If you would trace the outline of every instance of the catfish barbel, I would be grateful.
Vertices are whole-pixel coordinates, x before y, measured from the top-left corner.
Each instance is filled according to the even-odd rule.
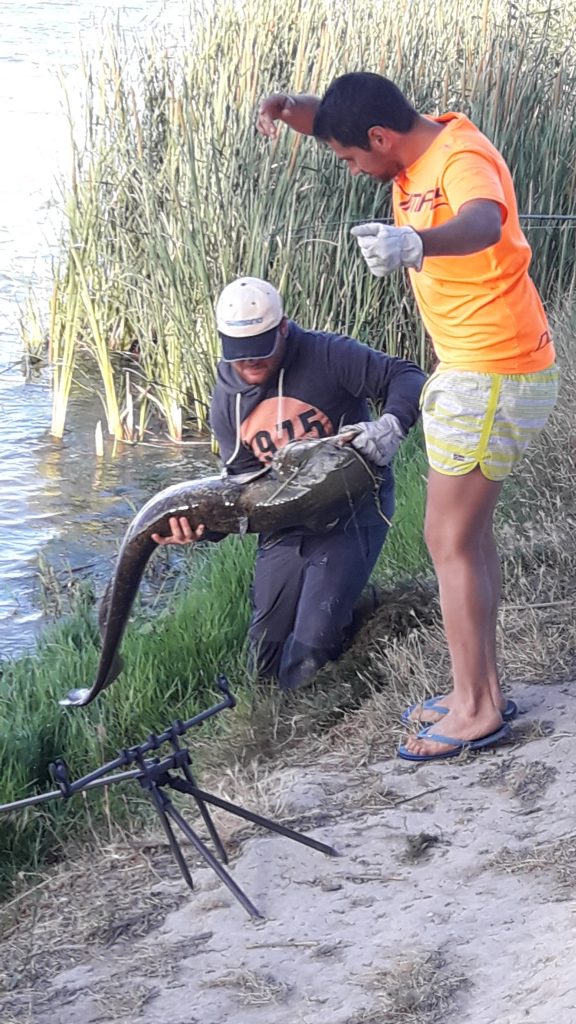
[[[129,525],[121,546],[114,574],[105,592],[100,609],[99,622],[102,639],[102,650],[95,680],[90,688],[73,689],[59,703],[63,705],[87,705],[121,673],[122,665],[118,652],[125,626],[146,565],[157,544],[151,535],[170,536],[170,517],[186,518],[194,531],[201,523],[211,532],[221,534],[257,533],[300,527],[316,532],[328,530],[346,511],[352,511],[355,501],[372,489],[376,501],[380,481],[363,457],[353,447],[328,438],[291,442],[275,454],[270,467],[249,476],[215,476],[180,483],[164,489],[146,503]]]

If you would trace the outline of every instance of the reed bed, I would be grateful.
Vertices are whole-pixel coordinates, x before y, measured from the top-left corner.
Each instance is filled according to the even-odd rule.
[[[535,214],[576,215],[576,92],[573,60],[576,26],[576,0],[534,7],[529,1],[477,0],[464,8],[455,2],[362,0],[351,19],[345,0],[246,0],[242,5],[224,0],[216,5],[191,5],[187,27],[177,45],[158,35],[134,53],[116,30],[109,33],[101,51],[85,61],[84,123],[76,128],[61,264],[55,275],[50,331],[55,370],[53,434],[61,435],[75,357],[96,362],[110,435],[138,439],[154,424],[178,442],[187,429],[204,429],[218,350],[212,310],[220,288],[236,274],[270,277],[284,293],[288,312],[307,326],[343,331],[426,365],[429,351],[405,282],[400,276],[382,283],[367,274],[348,232],[352,221],[389,214],[389,193],[376,183],[351,179],[328,150],[285,130],[273,145],[255,134],[254,115],[259,98],[274,89],[323,91],[335,75],[358,68],[380,71],[398,82],[421,111],[458,109],[468,113],[505,154],[513,173],[527,233],[534,250],[533,274],[547,300],[574,287],[575,222],[539,221]],[[116,371],[115,350],[138,350],[131,374],[131,408],[126,407],[125,375]]]

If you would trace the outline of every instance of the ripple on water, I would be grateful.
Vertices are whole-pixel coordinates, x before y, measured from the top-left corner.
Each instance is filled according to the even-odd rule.
[[[94,428],[102,407],[94,400],[78,399],[72,404],[65,438],[60,444],[48,437],[49,415],[44,386],[14,381],[11,387],[4,384],[0,391],[0,415],[10,423],[10,432],[0,434],[0,650],[11,655],[26,646],[43,622],[37,611],[39,591],[38,566],[40,556],[60,571],[77,570],[94,579],[98,590],[111,571],[118,545],[133,514],[150,496],[171,483],[214,472],[214,460],[207,446],[180,449],[176,447],[119,446],[115,457],[108,446],[104,460],[94,455]]]
[[[203,474],[212,463],[204,448],[189,450],[121,447],[117,457],[94,458],[94,426],[102,411],[97,402],[83,398],[72,400],[64,441],[58,444],[49,438],[50,405],[49,382],[43,378],[28,383],[20,372],[19,316],[32,286],[41,303],[46,301],[59,224],[57,179],[69,163],[69,135],[59,74],[69,83],[72,101],[83,92],[74,86],[80,56],[79,36],[88,51],[101,37],[101,21],[105,11],[119,12],[123,29],[143,37],[161,13],[175,24],[187,5],[183,0],[142,0],[125,4],[118,0],[71,0],[62,2],[2,0],[2,30],[0,34],[0,131],[4,155],[0,180],[0,654],[13,655],[30,645],[45,621],[38,609],[38,566],[41,556],[57,567],[88,567],[87,572],[100,580],[108,576],[119,540],[135,509],[156,491],[174,481]]]

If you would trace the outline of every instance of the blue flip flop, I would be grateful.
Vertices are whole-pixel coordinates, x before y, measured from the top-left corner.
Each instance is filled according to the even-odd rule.
[[[402,743],[398,749],[398,753],[401,758],[415,762],[426,762],[450,758],[458,755],[465,751],[472,751],[491,746],[508,737],[511,731],[509,724],[505,723],[500,729],[484,737],[469,741],[447,737],[437,733],[431,732],[432,726],[422,729],[417,735],[417,739],[425,739],[449,745],[450,749],[445,752],[433,754],[417,754],[410,751]]]
[[[401,715],[402,721],[406,723],[413,721],[410,717],[413,711],[421,706],[423,710],[431,710],[442,715],[448,714],[449,709],[441,704],[442,696],[436,696],[414,704],[405,709]],[[505,707],[502,713],[503,722],[511,722],[518,714],[518,706],[513,700],[508,699]],[[421,719],[420,723],[425,723],[425,719]]]

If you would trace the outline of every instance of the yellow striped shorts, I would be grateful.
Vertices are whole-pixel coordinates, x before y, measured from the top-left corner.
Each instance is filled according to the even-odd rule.
[[[558,369],[554,366],[535,373],[507,375],[440,368],[429,378],[422,392],[421,405],[428,460],[431,468],[445,475],[465,475],[479,465],[484,476],[491,480],[500,481],[510,474],[530,443],[541,432],[555,404],[558,390]]]

